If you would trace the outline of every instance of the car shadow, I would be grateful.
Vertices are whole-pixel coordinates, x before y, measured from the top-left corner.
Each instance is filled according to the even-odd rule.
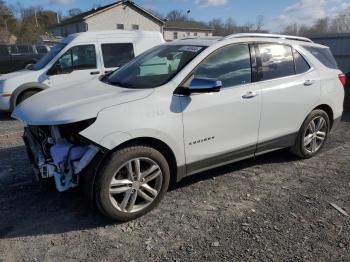
[[[341,120],[343,122],[350,122],[350,109],[345,109],[344,113]]]
[[[116,223],[107,219],[89,205],[86,201],[82,193],[78,188],[64,193],[57,192],[53,184],[41,186],[34,180],[28,160],[22,157],[25,155],[25,149],[22,145],[21,147],[6,149],[0,149],[0,165],[4,167],[0,172],[0,182],[2,189],[0,193],[0,239],[5,238],[14,238],[19,237],[62,233],[79,230],[85,230],[104,226]],[[264,156],[239,162],[186,178],[175,185],[174,190],[202,181],[206,180],[255,165],[295,161],[297,159],[284,150],[282,150]],[[7,165],[3,165],[6,161]]]
[[[244,160],[213,169],[200,173],[186,177],[172,187],[171,190],[176,190],[180,188],[189,186],[189,185],[197,183],[205,180],[209,180],[229,173],[240,171],[244,169],[249,168],[255,166],[261,166],[270,164],[285,163],[290,163],[301,160],[299,158],[290,153],[288,149],[282,149],[276,151]]]
[[[11,113],[5,112],[1,112],[0,110],[0,121],[4,121],[15,120],[11,117]]]

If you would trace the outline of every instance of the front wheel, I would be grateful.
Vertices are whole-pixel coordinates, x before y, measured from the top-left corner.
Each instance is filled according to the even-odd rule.
[[[102,213],[114,220],[121,221],[127,221],[135,219],[147,213],[156,207],[160,202],[166,193],[169,186],[170,176],[169,166],[164,156],[156,150],[147,146],[132,146],[115,152],[104,164],[97,176],[97,180],[95,184],[95,198],[97,206]]]
[[[292,150],[293,153],[302,158],[310,158],[316,155],[323,147],[328,137],[330,129],[330,122],[328,114],[322,110],[314,110],[307,118],[304,122],[301,128],[297,137],[296,142]]]
[[[21,94],[17,100],[16,106],[18,105],[30,97],[38,93],[38,91],[34,90],[28,90],[30,91],[25,91],[25,92]]]

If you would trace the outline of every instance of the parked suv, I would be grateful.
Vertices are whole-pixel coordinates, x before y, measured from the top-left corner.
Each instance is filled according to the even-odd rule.
[[[8,73],[22,69],[34,64],[43,56],[49,51],[49,47],[44,45],[33,45],[17,44],[19,45],[12,44],[10,45],[0,44],[0,74]]]
[[[211,39],[187,39],[165,44],[144,53],[109,76],[63,88],[45,91],[29,99],[16,108],[12,116],[27,124],[24,137],[34,169],[40,179],[54,177],[58,191],[64,191],[81,184],[102,213],[115,220],[131,220],[143,215],[158,205],[166,192],[170,183],[202,171],[282,148],[290,148],[293,153],[302,158],[311,158],[321,150],[331,130],[335,127],[343,112],[345,76],[338,70],[336,63],[328,48],[314,43],[309,39],[285,36],[245,34]],[[165,69],[153,61],[168,59],[170,63],[161,63]],[[173,63],[174,53],[179,62]]]
[[[85,32],[71,35],[55,46],[39,61],[34,65],[24,70],[1,76],[0,77],[0,110],[5,111],[12,111],[19,104],[31,96],[43,90],[53,87],[57,87],[77,84],[83,81],[91,80],[104,74],[112,72],[132,59],[143,52],[153,47],[164,43],[163,36],[158,32],[144,32],[114,30],[115,31]]]

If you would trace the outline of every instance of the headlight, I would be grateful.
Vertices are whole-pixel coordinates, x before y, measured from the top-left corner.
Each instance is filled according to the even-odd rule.
[[[60,131],[62,136],[72,143],[74,143],[81,139],[81,137],[79,134],[79,133],[87,128],[95,122],[97,118],[92,118],[94,119],[90,119],[82,121],[69,124],[61,125],[59,127]],[[81,141],[80,141],[78,142],[83,142]]]

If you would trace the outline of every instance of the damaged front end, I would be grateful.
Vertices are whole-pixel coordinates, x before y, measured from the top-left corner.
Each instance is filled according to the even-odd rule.
[[[102,150],[78,134],[89,126],[94,122],[94,119],[71,124],[56,126],[29,126],[25,127],[24,140],[33,169],[36,175],[40,179],[45,179],[54,178],[57,190],[62,192],[79,185],[79,178],[82,171],[94,160],[94,158]]]

